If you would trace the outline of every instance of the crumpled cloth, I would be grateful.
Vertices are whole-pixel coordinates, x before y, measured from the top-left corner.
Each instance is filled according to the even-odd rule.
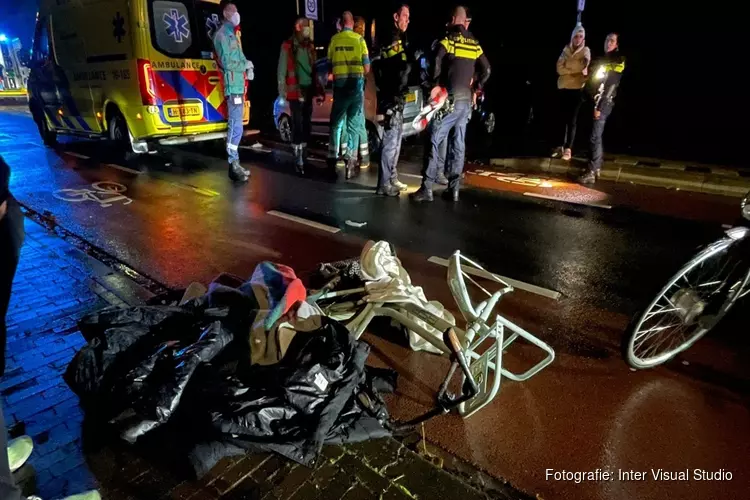
[[[385,241],[369,242],[364,248],[360,257],[361,277],[365,282],[365,287],[367,294],[363,299],[368,302],[399,303],[411,303],[434,315],[442,318],[452,325],[456,324],[454,316],[444,308],[442,304],[436,301],[428,301],[421,287],[413,285],[409,275],[393,252],[389,243]],[[418,334],[410,330],[408,335],[410,347],[416,351],[423,350],[439,354],[441,352]],[[434,335],[442,343],[442,333],[415,316],[403,311],[408,316],[418,324]]]

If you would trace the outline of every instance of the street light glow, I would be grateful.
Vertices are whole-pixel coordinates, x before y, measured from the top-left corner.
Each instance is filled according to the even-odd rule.
[[[8,39],[6,35],[4,34],[0,34],[0,42],[6,42]]]

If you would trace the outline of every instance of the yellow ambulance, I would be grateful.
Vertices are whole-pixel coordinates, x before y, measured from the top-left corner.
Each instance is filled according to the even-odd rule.
[[[28,84],[30,109],[45,144],[54,144],[58,134],[107,137],[126,153],[146,153],[152,144],[172,145],[226,137],[227,108],[222,78],[215,62],[212,39],[222,20],[218,0],[41,0],[32,50],[31,69]],[[249,107],[244,117],[249,120]]]

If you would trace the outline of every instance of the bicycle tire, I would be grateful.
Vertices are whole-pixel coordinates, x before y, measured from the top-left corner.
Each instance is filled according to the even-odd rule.
[[[644,360],[635,354],[634,349],[637,334],[650,313],[654,316],[653,309],[678,281],[699,265],[729,249],[739,241],[729,238],[723,238],[710,245],[697,254],[675,274],[660,291],[647,307],[634,316],[630,323],[622,340],[623,356],[631,367],[637,369],[646,369],[655,367],[665,363],[690,347],[718,324],[739,298],[750,280],[750,270],[741,270],[744,276],[736,290],[730,291],[711,323],[705,327],[701,327],[699,331],[672,349],[649,360]],[[741,262],[743,257],[739,257],[740,264],[746,267],[750,264]]]

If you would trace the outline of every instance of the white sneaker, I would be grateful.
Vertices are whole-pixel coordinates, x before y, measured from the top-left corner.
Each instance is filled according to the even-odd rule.
[[[570,148],[565,148],[563,152],[562,159],[566,161],[570,161],[572,157],[572,152]]]
[[[391,184],[395,187],[401,191],[404,191],[408,189],[408,185],[399,181],[398,179],[394,179],[396,180],[392,180]]]
[[[33,440],[28,436],[21,436],[21,437],[11,440],[8,445],[7,452],[11,472],[14,472],[21,468],[30,456],[33,450]]]

